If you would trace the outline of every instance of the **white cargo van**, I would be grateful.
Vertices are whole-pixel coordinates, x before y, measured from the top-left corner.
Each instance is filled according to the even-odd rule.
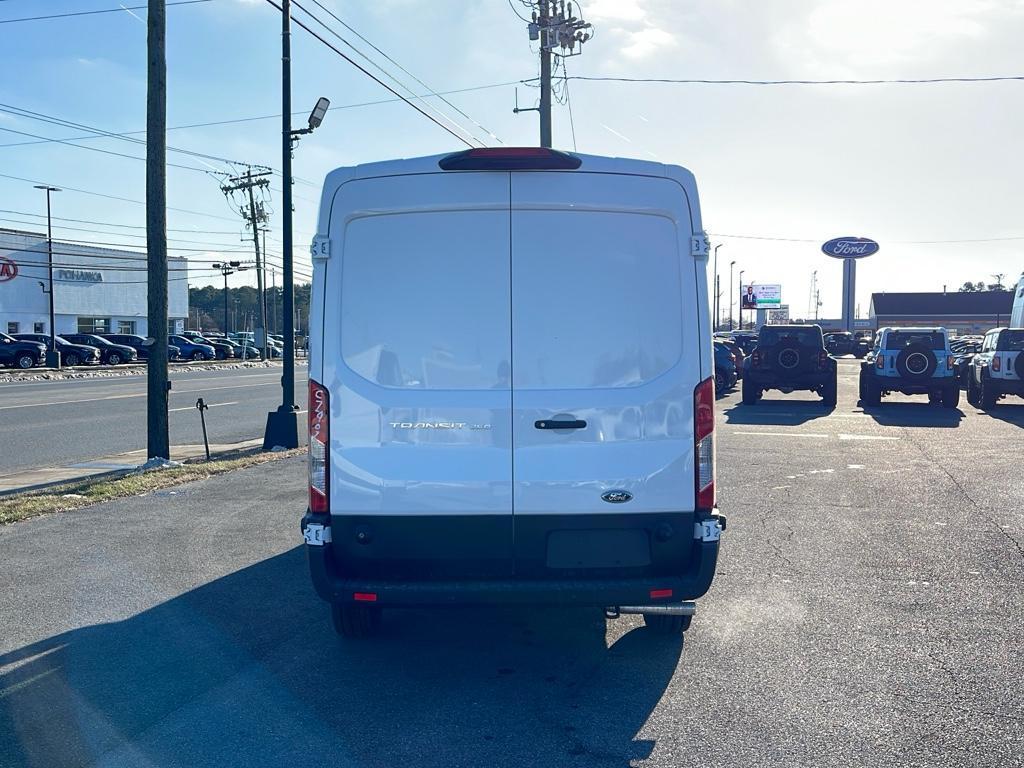
[[[1019,281],[1014,290],[1014,296],[1011,313],[1010,327],[1017,328],[1024,328],[1024,273],[1022,273]]]
[[[310,326],[310,506],[301,524],[316,591],[331,605],[335,628],[343,635],[365,635],[377,626],[383,608],[459,604],[573,604],[603,607],[609,616],[641,612],[650,627],[681,632],[712,581],[724,519],[716,513],[713,364],[706,252],[694,177],[681,167],[536,149],[501,149],[377,163],[334,171],[326,178],[313,250],[314,273]]]

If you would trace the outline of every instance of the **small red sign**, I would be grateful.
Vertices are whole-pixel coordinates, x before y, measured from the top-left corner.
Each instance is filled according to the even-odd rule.
[[[0,256],[0,282],[5,282],[14,279],[18,274],[18,266],[14,261],[4,256]]]

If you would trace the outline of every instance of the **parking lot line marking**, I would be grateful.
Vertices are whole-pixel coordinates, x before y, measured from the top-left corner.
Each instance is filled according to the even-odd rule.
[[[206,407],[211,408],[231,405],[235,405],[239,403],[239,401],[234,401],[232,402],[216,403],[210,404]],[[167,409],[171,412],[177,412],[191,410],[195,410],[195,405],[186,407]]]
[[[807,438],[828,439],[830,436],[826,434],[790,432],[774,432],[752,431],[735,431],[731,434],[742,435],[749,435],[771,437],[788,437]]]
[[[839,434],[839,440],[860,440],[893,441],[900,440],[901,438],[897,436],[865,435]]]

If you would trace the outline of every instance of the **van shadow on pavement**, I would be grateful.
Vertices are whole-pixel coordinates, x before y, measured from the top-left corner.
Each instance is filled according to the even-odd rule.
[[[386,615],[381,637],[361,642],[341,642],[330,627],[327,606],[312,593],[302,548],[298,547],[197,588],[126,620],[73,630],[0,656],[0,765],[7,767],[93,764],[174,766],[295,765],[383,766],[532,765],[624,766],[649,756],[655,742],[634,739],[661,698],[680,661],[684,643],[635,628],[606,648],[605,623],[600,611],[517,608],[394,612]]]
[[[827,417],[834,411],[833,407],[824,405],[816,395],[814,400],[772,400],[766,396],[754,405],[745,405],[741,402],[725,411],[726,423],[734,425],[764,425],[797,426],[819,418]]]
[[[884,400],[880,406],[863,406],[863,411],[877,423],[884,426],[956,428],[965,416],[960,408],[948,409],[939,405],[931,404],[923,399],[919,402],[888,402]]]

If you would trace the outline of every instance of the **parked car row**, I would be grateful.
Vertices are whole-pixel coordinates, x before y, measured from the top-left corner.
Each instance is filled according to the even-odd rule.
[[[72,333],[54,336],[55,349],[60,355],[62,365],[69,367],[88,365],[118,365],[132,363],[148,359],[149,349],[146,338],[135,334]],[[192,330],[168,336],[168,359],[176,361],[200,361],[261,358],[261,352],[244,333],[236,336],[204,335]],[[14,335],[0,334],[0,365],[25,369],[43,365],[50,342],[49,334],[20,333]],[[271,357],[282,357],[282,344],[268,341],[268,352]]]

